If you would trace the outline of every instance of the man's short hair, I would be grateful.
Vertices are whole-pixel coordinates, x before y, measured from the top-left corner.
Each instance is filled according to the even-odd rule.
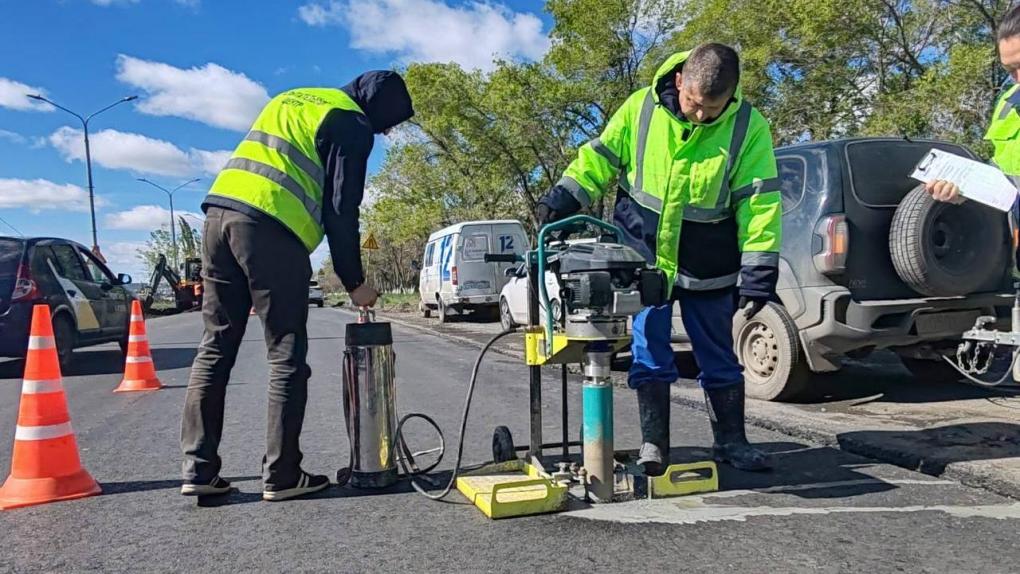
[[[690,82],[702,96],[714,99],[725,97],[733,94],[739,81],[739,57],[734,49],[726,45],[715,43],[707,43],[699,46],[693,50],[684,64],[682,71],[684,83]]]
[[[997,35],[997,40],[1000,41],[1020,35],[1020,5],[1009,10],[1003,18],[998,28]]]

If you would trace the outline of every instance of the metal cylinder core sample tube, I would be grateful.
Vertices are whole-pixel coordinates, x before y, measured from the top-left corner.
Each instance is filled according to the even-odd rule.
[[[351,486],[359,488],[385,488],[398,480],[394,441],[396,423],[394,369],[395,359],[390,325],[386,323],[366,322],[346,325],[346,345],[343,361],[343,407],[352,451]]]

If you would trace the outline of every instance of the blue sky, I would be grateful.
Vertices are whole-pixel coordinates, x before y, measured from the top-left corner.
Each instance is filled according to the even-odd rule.
[[[454,0],[320,0],[247,2],[219,0],[0,0],[0,217],[26,235],[53,235],[91,244],[83,149],[78,119],[24,97],[36,91],[84,116],[130,94],[141,98],[109,110],[91,121],[90,128],[100,245],[114,271],[141,275],[143,267],[133,254],[155,226],[169,223],[167,196],[136,179],[143,176],[169,188],[196,177],[202,180],[175,193],[175,209],[200,222],[200,202],[216,173],[269,95],[298,86],[340,86],[364,70],[400,67],[412,61],[455,61],[469,67],[487,68],[494,54],[520,59],[538,59],[548,47],[549,20],[539,0],[515,0],[484,4]],[[376,170],[383,156],[385,141],[379,141],[370,167]],[[0,222],[0,235],[16,233]],[[313,257],[321,262],[323,249]]]

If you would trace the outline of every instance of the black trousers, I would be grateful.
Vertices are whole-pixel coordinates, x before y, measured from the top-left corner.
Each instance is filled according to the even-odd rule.
[[[219,473],[221,465],[218,449],[222,434],[226,388],[253,307],[262,321],[270,366],[266,455],[263,461],[264,485],[288,487],[298,482],[302,457],[299,442],[304,417],[310,369],[306,362],[308,343],[307,329],[309,281],[312,273],[309,255],[302,242],[279,223],[268,218],[260,219],[241,213],[213,206],[208,208],[204,228],[202,257],[204,282],[203,318],[205,331],[190,375],[182,421],[181,443],[184,456],[183,479],[190,482],[205,484]]]

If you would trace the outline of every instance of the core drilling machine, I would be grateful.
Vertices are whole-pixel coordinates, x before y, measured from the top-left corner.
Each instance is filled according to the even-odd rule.
[[[529,368],[530,396],[530,444],[527,448],[527,457],[533,466],[542,469],[543,448],[561,448],[560,473],[571,471],[592,499],[603,502],[613,500],[616,470],[613,428],[613,388],[611,380],[611,358],[630,343],[628,319],[646,306],[666,304],[668,297],[664,273],[648,266],[643,256],[623,243],[619,230],[614,226],[589,216],[574,216],[542,228],[538,234],[537,249],[526,254],[529,284],[529,324],[525,331],[525,360]],[[542,368],[546,365],[560,365],[562,389],[562,435],[560,444],[544,444],[542,434]],[[582,441],[571,443],[568,438],[568,402],[566,393],[568,365],[580,365],[582,374]],[[498,462],[515,456],[509,429],[499,426],[494,436],[494,459]],[[567,243],[564,238],[580,225],[592,226],[601,234],[595,242]],[[545,280],[547,271],[553,273],[561,290],[557,298],[562,308],[555,314]],[[567,465],[570,446],[578,446],[582,446],[582,465]],[[510,261],[516,258],[512,255],[488,255],[487,261]]]
[[[453,474],[442,492],[429,493],[414,480],[428,470],[420,471],[402,437],[405,422],[413,418],[423,419],[439,431],[432,419],[412,412],[400,419],[392,433],[386,424],[383,452],[396,459],[416,490],[434,500],[446,496],[455,486],[492,518],[553,511],[562,508],[562,503],[530,500],[526,491],[534,486],[547,494],[554,490],[564,495],[571,486],[582,486],[586,500],[605,503],[634,495],[634,481],[629,480],[625,466],[616,461],[613,427],[613,385],[611,379],[612,356],[630,344],[628,320],[646,306],[664,306],[669,299],[664,273],[648,265],[643,256],[624,244],[619,228],[590,216],[578,215],[543,227],[538,233],[537,248],[524,254],[486,254],[486,262],[524,262],[528,272],[528,326],[524,328],[525,362],[529,370],[530,441],[528,446],[515,447],[509,428],[498,427],[493,436],[493,465],[460,472],[465,428],[480,364],[485,354],[495,342],[517,330],[510,329],[493,337],[478,355],[473,368],[461,419],[458,451]],[[713,461],[671,466],[662,477],[646,480],[647,493],[651,495],[656,480],[665,495],[714,490],[718,484]],[[561,442],[543,443],[542,368],[557,365],[561,366]],[[580,441],[568,440],[568,365],[580,365],[582,377],[582,420]],[[547,272],[556,276],[560,312],[555,314],[545,280]],[[571,242],[565,240],[572,233],[589,226],[598,232],[597,239]],[[518,508],[498,500],[497,490],[508,496],[521,495]],[[508,469],[524,474],[521,480],[508,479]],[[581,447],[580,465],[571,452],[571,447]],[[383,384],[387,395],[392,401],[392,384]],[[433,449],[441,459],[445,448]],[[342,468],[341,483],[350,472]],[[372,449],[373,458],[379,458],[379,449]],[[352,381],[359,370],[350,368]],[[687,484],[679,489],[671,486],[682,482]],[[516,452],[527,451],[522,461]],[[361,400],[366,405],[379,401]],[[545,450],[557,453],[545,457]]]

